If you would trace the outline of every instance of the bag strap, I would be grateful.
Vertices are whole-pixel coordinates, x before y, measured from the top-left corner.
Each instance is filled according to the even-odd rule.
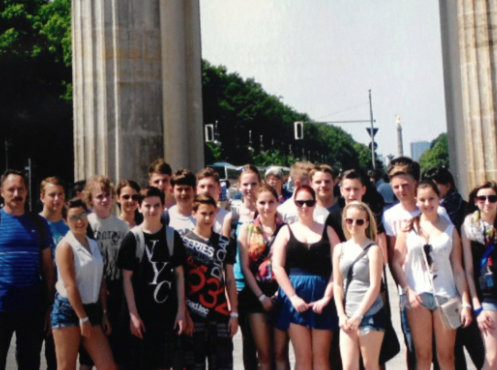
[[[169,253],[169,256],[172,257],[174,252],[174,234],[175,230],[172,227],[166,226],[165,225],[166,241]]]
[[[344,300],[351,281],[352,275],[352,270],[355,263],[359,261],[362,257],[366,255],[367,252],[370,247],[376,244],[375,242],[371,242],[365,247],[353,261],[350,266],[347,272],[347,278],[346,285],[344,291]]]
[[[145,241],[143,231],[139,225],[137,225],[130,230],[133,234],[135,238],[136,244],[136,249],[135,254],[137,259],[141,262],[143,257],[145,246]]]

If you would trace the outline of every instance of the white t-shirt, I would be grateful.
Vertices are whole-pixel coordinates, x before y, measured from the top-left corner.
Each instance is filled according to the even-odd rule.
[[[188,232],[194,230],[196,225],[196,221],[192,215],[186,216],[183,215],[178,212],[177,205],[174,205],[168,209],[169,217],[169,226],[173,228],[182,236]]]
[[[225,217],[226,217],[229,212],[226,209],[222,208],[218,208],[218,212],[216,218],[215,225],[214,223],[213,231],[219,234],[222,234],[222,229]]]
[[[291,224],[297,221],[298,220],[298,216],[297,207],[295,204],[293,197],[292,197],[288,199],[284,202],[284,203],[279,206],[278,206],[277,210],[280,214],[284,223]]]
[[[382,222],[387,236],[397,236],[398,232],[411,220],[421,214],[421,212],[418,207],[415,210],[409,211],[404,208],[401,203],[399,203],[384,212]],[[439,206],[437,210],[440,217],[441,217],[450,224],[452,223],[444,207]]]
[[[330,213],[328,209],[323,207],[317,206],[316,207],[313,214],[314,221],[319,222],[317,223],[325,224],[325,222],[329,214]]]

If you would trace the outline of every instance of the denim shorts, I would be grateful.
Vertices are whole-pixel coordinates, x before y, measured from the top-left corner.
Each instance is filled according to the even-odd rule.
[[[372,331],[385,331],[386,323],[386,316],[385,309],[383,306],[379,311],[371,315],[364,316],[359,326],[359,335],[362,336],[366,335]]]
[[[493,311],[497,312],[497,302],[488,300],[484,300],[481,304],[481,305],[484,311],[485,310]]]
[[[56,294],[51,315],[51,323],[53,329],[76,326],[77,328],[79,325],[79,319],[71,305],[68,298]],[[92,304],[84,304],[83,306],[92,326],[100,325],[102,321],[102,310],[99,303]]]
[[[438,307],[437,301],[432,293],[422,293],[418,295],[421,297],[423,306],[431,311],[435,311]],[[438,303],[441,305],[449,301],[449,298],[438,296],[437,295]]]

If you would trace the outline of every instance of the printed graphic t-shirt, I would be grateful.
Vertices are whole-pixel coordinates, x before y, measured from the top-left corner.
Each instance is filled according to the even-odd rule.
[[[186,267],[185,271],[186,281],[186,304],[193,318],[209,320],[222,320],[229,316],[229,312],[227,302],[225,290],[225,282],[224,271],[227,264],[234,264],[236,256],[236,245],[233,240],[220,235],[214,232],[208,241],[200,237],[193,232],[189,232],[183,238],[186,254]]]
[[[139,315],[144,322],[153,321],[159,325],[172,328],[175,318],[177,306],[177,299],[174,269],[185,263],[185,252],[181,238],[177,232],[174,233],[174,244],[172,256],[170,255],[166,240],[165,228],[163,227],[156,233],[152,234],[144,233],[145,248],[141,260],[136,256],[136,240],[133,232],[128,232],[124,239],[119,253],[118,266],[123,269],[133,271],[132,281],[135,301]]]

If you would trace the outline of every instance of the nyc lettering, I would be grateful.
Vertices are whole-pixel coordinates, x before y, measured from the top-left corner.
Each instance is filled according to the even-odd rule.
[[[154,279],[148,284],[152,285],[156,285],[153,296],[156,303],[161,304],[165,302],[168,299],[172,284],[169,280],[164,280],[158,283],[158,279],[160,274],[165,270],[168,264],[167,262],[160,262],[152,261],[153,256],[155,248],[159,240],[150,240],[151,248],[150,246],[150,250],[146,244],[145,251],[148,259],[152,267],[154,274]],[[163,298],[161,298],[161,291],[164,287],[165,292],[162,294]]]

